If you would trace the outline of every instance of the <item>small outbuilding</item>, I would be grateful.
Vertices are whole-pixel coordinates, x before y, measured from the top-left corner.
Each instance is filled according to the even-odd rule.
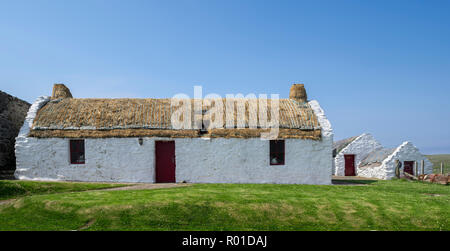
[[[419,149],[410,142],[405,142],[396,148],[388,149],[384,148],[375,150],[371,152],[363,159],[358,167],[357,172],[358,176],[382,179],[391,179],[396,176],[395,171],[398,160],[401,163],[400,172],[400,177],[404,176],[403,172],[411,175],[426,174],[431,174],[433,171],[433,164],[424,156],[420,153]],[[424,166],[422,170],[422,162]]]
[[[365,133],[358,136],[352,137],[335,142],[333,148],[334,165],[333,174],[337,176],[357,176],[357,168],[360,164],[363,159],[371,152],[378,149],[382,149],[382,146],[371,134]]]
[[[401,176],[405,172],[412,175],[422,174],[422,163],[424,163],[423,172],[426,174],[432,173],[432,163],[424,156],[420,152],[411,142],[405,142],[396,148],[389,149],[382,146],[372,135],[366,133],[359,136],[348,138],[334,143],[333,158],[334,156],[334,165],[333,174],[337,176],[356,176],[383,179],[390,179],[395,177],[396,161],[398,161],[402,164],[400,170]]]

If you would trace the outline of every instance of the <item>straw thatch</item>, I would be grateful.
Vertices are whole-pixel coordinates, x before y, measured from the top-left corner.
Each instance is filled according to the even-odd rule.
[[[304,86],[304,84],[293,84],[291,87],[290,91],[289,98],[296,101],[300,103],[304,103],[307,102],[307,95],[306,90]]]
[[[179,138],[196,138],[200,137],[213,138],[257,138],[261,136],[261,133],[268,133],[270,129],[250,129],[212,129],[204,134],[197,130],[168,130],[146,129],[124,129],[102,130],[32,130],[29,135],[30,137],[43,138],[115,138],[138,137],[156,137]],[[291,138],[300,139],[321,140],[321,129],[308,131],[296,129],[279,129],[278,139],[286,139]]]
[[[269,133],[271,129],[251,129],[245,128],[247,129],[213,129],[208,132],[208,136],[212,138],[256,138],[261,137],[261,133]],[[286,129],[280,128],[278,134],[278,138],[281,139],[293,138],[298,139],[302,139],[321,140],[321,129],[311,130],[290,129]]]
[[[51,99],[57,99],[72,98],[72,95],[69,89],[63,84],[54,84],[52,94]]]
[[[158,137],[181,138],[192,138],[199,137],[199,133],[198,130],[169,130],[147,129],[114,129],[110,130],[31,130],[29,137],[46,138],[110,138],[145,137]]]
[[[220,110],[222,117],[222,122],[216,125],[216,129],[211,127],[208,133],[209,137],[258,137],[265,129],[257,129],[262,121],[261,115],[266,117],[269,122],[272,118],[271,109],[274,101],[267,100],[267,109],[260,108],[258,99],[211,99],[197,100],[191,99],[179,100],[178,106],[171,106],[171,99],[72,99],[53,100],[41,108],[34,121],[30,136],[37,137],[125,137],[148,136],[175,137],[197,137],[201,124],[202,118],[207,118],[212,122],[217,122],[215,116],[210,114],[216,106],[222,103],[224,108]],[[306,103],[301,104],[288,99],[279,99],[279,117],[280,137],[320,139],[320,126],[316,116],[310,106]],[[177,130],[172,126],[171,119],[173,113],[185,102],[191,102],[192,111],[188,123],[193,126],[196,122],[200,121],[200,126],[191,130]],[[232,116],[234,123],[226,129],[217,129],[227,127],[226,106],[234,105]],[[243,117],[238,118],[238,110],[246,110]],[[195,103],[202,108],[200,112],[194,112]],[[250,124],[251,118],[256,118],[256,125]],[[237,121],[244,121],[240,125]],[[242,124],[244,128],[240,128]]]

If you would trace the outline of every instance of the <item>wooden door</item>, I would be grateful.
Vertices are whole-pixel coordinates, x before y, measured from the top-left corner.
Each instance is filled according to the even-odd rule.
[[[175,155],[175,141],[155,141],[155,173],[156,183],[172,183],[176,182],[175,171],[176,166]]]
[[[356,176],[355,167],[355,155],[344,155],[345,163],[345,176]]]
[[[414,161],[404,161],[404,172],[409,174],[414,175]]]

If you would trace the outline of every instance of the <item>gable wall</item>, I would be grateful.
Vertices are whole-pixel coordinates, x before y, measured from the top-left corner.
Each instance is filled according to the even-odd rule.
[[[381,144],[370,134],[363,134],[357,138],[343,149],[340,153],[338,153],[334,160],[335,164],[335,170],[334,175],[341,176],[345,176],[345,165],[344,154],[355,154],[355,159],[356,175],[359,175],[358,170],[359,165],[364,158],[371,152],[377,149],[382,148]]]

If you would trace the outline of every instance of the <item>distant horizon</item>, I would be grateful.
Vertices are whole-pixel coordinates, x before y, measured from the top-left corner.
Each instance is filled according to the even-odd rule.
[[[167,98],[179,93],[193,94],[193,86],[202,85],[205,93],[216,93],[223,96],[229,93],[275,93],[287,99],[292,83],[304,83],[309,98],[318,100],[331,123],[337,140],[369,132],[386,147],[393,148],[409,140],[425,154],[450,154],[450,70],[450,1],[420,1],[416,0],[380,1],[333,0],[309,1],[232,0],[226,1],[203,0],[131,1],[82,0],[78,1],[29,0],[25,1],[5,1],[0,10],[0,27],[2,34],[0,41],[0,90],[31,103],[40,95],[50,95],[54,83],[65,83],[76,98]]]

